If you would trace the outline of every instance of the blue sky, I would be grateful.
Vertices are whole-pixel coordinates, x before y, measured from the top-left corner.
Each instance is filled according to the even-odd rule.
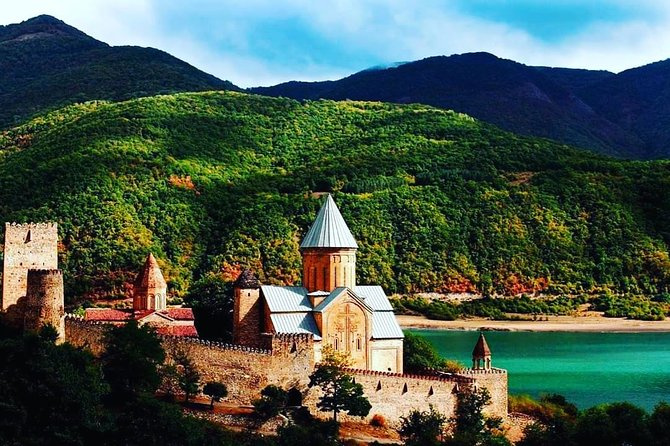
[[[26,0],[18,2],[5,2],[0,12],[0,24],[17,23],[39,14],[52,14],[98,39],[114,45],[141,45],[162,49],[206,71],[243,87],[272,84],[293,79],[304,80],[336,79],[371,66],[474,51],[486,51],[527,64],[610,70],[617,72],[670,57],[670,2],[661,0],[385,0],[119,0]]]

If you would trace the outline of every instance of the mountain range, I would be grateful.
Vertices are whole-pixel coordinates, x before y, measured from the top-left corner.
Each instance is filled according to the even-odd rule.
[[[670,153],[670,59],[616,74],[605,71],[527,66],[486,53],[469,53],[460,55],[432,57],[387,68],[365,70],[336,81],[314,82],[289,82],[270,87],[259,87],[251,89],[255,93],[303,100],[308,99],[358,100],[400,103],[421,103],[462,112],[519,134],[550,138],[564,143],[618,157],[642,159],[667,157]]]
[[[235,91],[180,92],[184,90],[239,90],[234,84],[214,78],[156,49],[108,46],[49,16],[0,28],[0,108],[6,129],[0,132],[0,221],[58,221],[61,259],[69,300],[121,295],[148,251],[154,253],[170,283],[170,296],[179,297],[219,279],[229,285],[243,267],[252,267],[264,283],[299,284],[300,258],[298,244],[320,204],[317,192],[332,192],[360,246],[357,279],[398,293],[475,291],[510,294],[525,292],[574,293],[614,290],[655,294],[670,289],[670,178],[668,161],[631,162],[607,157],[542,138],[520,136],[446,107],[476,114],[475,105],[488,113],[489,121],[522,123],[531,130],[559,132],[601,151],[612,151],[616,141],[620,156],[651,156],[654,151],[635,153],[645,134],[661,139],[664,130],[651,127],[667,101],[646,99],[663,90],[663,62],[617,75],[606,72],[529,67],[486,54],[441,57],[362,72],[338,82],[286,85],[295,89],[320,89],[314,96],[352,97],[348,90],[390,101],[416,102],[456,96],[461,106],[323,100],[303,101]],[[604,100],[627,103],[627,108],[608,110]],[[632,132],[646,119],[652,130]],[[538,119],[548,126],[533,127]]]
[[[47,15],[42,15],[17,24],[0,27],[0,128],[5,128],[19,123],[34,114],[76,102],[91,100],[123,100],[136,97],[187,91],[220,90],[240,90],[236,86],[199,70],[188,64],[160,50],[133,46],[110,46],[93,38],[55,18]]]
[[[335,81],[313,82],[288,82],[273,86],[247,89],[251,93],[305,100],[324,99],[378,101],[398,103],[420,103],[464,113],[518,134],[543,137],[593,151],[622,158],[643,159],[670,157],[670,60],[654,63],[617,74],[606,71],[528,66],[486,53],[469,53],[460,55],[432,57],[417,61],[372,68]],[[35,114],[69,104],[89,100],[122,100],[138,97],[189,91],[226,90],[243,91],[239,87],[204,72],[160,50],[130,46],[110,46],[93,38],[53,17],[42,15],[18,24],[0,26],[0,128],[8,128]]]

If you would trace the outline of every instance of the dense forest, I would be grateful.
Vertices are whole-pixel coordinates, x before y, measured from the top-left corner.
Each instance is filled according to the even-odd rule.
[[[465,291],[507,294],[526,292],[573,293],[609,290],[651,294],[667,290],[670,274],[667,244],[670,239],[670,179],[668,162],[627,162],[595,155],[542,139],[515,136],[461,114],[425,106],[354,102],[301,102],[230,92],[208,92],[149,97],[117,103],[93,102],[62,108],[0,134],[0,220],[5,221],[55,221],[59,223],[61,268],[65,271],[67,299],[123,295],[148,250],[157,256],[174,297],[183,296],[194,283],[218,278],[230,283],[244,266],[253,268],[264,283],[297,284],[300,280],[299,243],[322,202],[318,192],[331,192],[359,244],[358,283],[380,284],[390,293]]]

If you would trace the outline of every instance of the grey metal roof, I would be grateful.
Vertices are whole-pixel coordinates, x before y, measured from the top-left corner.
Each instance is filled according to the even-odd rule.
[[[311,313],[276,313],[270,315],[271,320],[274,328],[277,333],[285,333],[292,334],[301,333],[312,334],[315,340],[321,340],[321,336],[313,316]]]
[[[393,339],[404,338],[403,333],[398,324],[393,312],[389,311],[375,311],[372,315],[372,335],[373,339]]]
[[[328,195],[315,220],[302,241],[300,248],[358,248],[356,241],[350,231],[340,212],[331,196]]]
[[[363,298],[366,304],[376,311],[392,311],[393,309],[386,294],[381,286],[362,285],[354,286],[354,292],[359,296]]]
[[[359,296],[352,290],[346,287],[338,287],[331,292],[321,303],[314,308],[314,311],[319,312],[323,312],[329,306],[343,293],[347,292],[348,289],[353,295],[368,311],[372,312],[375,310],[368,305],[366,301]]]
[[[312,311],[311,303],[307,294],[307,289],[303,287],[293,287],[287,286],[281,287],[277,286],[263,285],[261,290],[271,312],[307,312]]]

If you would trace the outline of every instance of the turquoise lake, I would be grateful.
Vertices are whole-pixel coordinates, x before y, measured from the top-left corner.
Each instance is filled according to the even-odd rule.
[[[542,393],[559,393],[582,409],[604,402],[627,401],[651,411],[658,401],[670,401],[670,333],[576,333],[554,332],[486,332],[485,336],[492,351],[492,366],[507,369],[509,374],[509,391],[513,394],[525,393],[536,397]],[[410,330],[428,339],[444,357],[459,360],[470,367],[472,350],[478,337],[478,331]]]

